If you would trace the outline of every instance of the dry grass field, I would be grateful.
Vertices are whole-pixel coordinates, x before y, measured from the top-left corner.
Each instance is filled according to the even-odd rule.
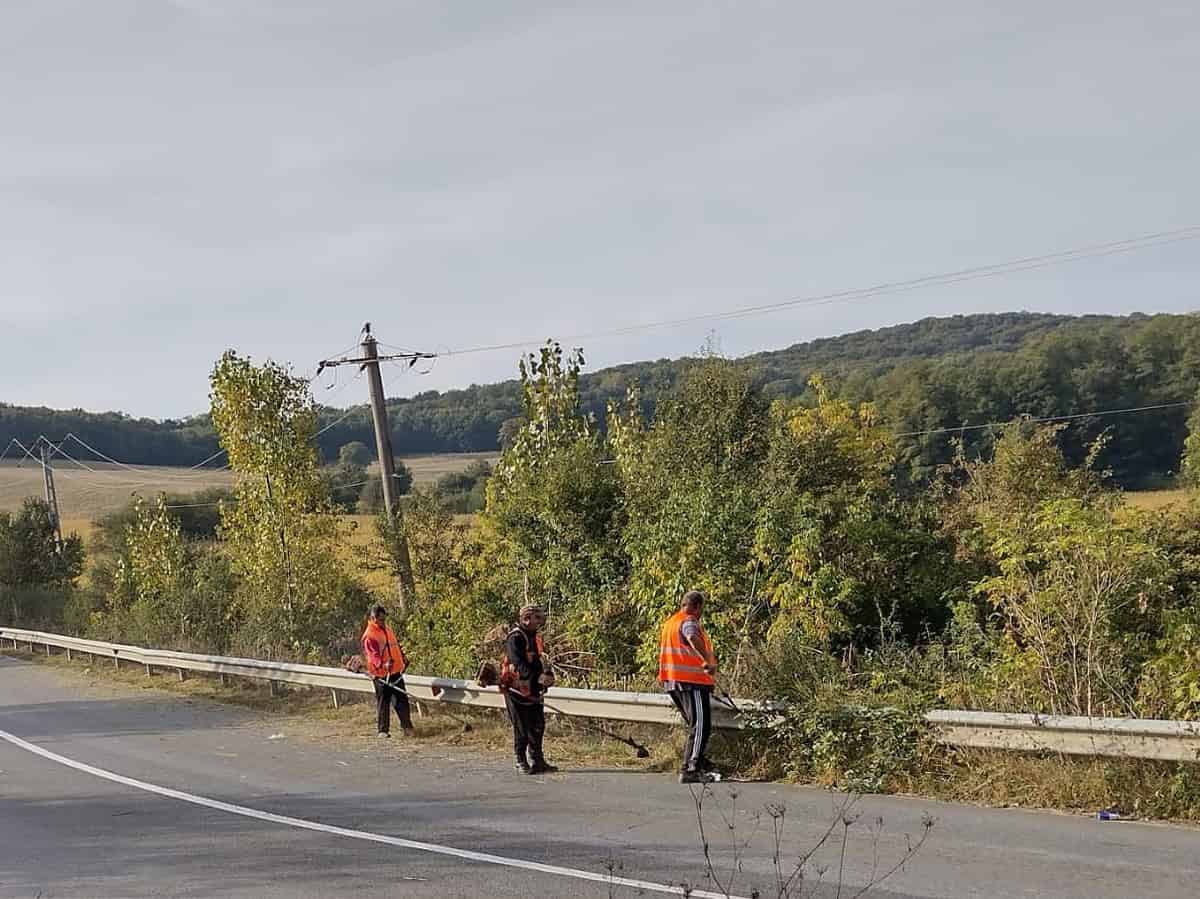
[[[211,487],[227,487],[233,484],[232,472],[209,470],[195,471],[183,468],[137,466],[135,471],[105,463],[87,462],[89,470],[82,470],[60,459],[55,466],[55,482],[59,497],[59,507],[64,520],[89,521],[122,508],[135,493],[150,498],[161,492],[187,494]],[[41,467],[30,460],[21,464],[7,460],[0,462],[0,512],[18,508],[25,497],[44,495]],[[477,460],[495,461],[496,453],[423,455],[404,457],[404,462],[413,470],[415,483],[419,486],[431,485],[444,474],[462,470]]]
[[[420,486],[430,486],[443,475],[464,470],[473,462],[481,460],[494,464],[499,457],[499,453],[489,452],[463,453],[403,456],[399,458],[413,471],[415,485]]]
[[[158,467],[139,467],[133,471],[105,463],[86,463],[92,471],[82,470],[60,459],[54,469],[55,483],[58,494],[60,512],[64,519],[95,519],[123,507],[135,493],[151,498],[161,492],[176,493],[191,493],[210,487],[226,487],[232,485],[232,474],[227,471],[193,471],[182,468]],[[18,464],[6,460],[0,464],[0,510],[10,510],[18,507],[26,496],[43,496],[43,476],[40,466],[30,461]]]
[[[1157,490],[1130,492],[1125,494],[1125,499],[1128,504],[1139,509],[1151,511],[1161,510],[1176,505],[1182,505],[1195,495],[1193,491],[1185,489],[1165,489]]]

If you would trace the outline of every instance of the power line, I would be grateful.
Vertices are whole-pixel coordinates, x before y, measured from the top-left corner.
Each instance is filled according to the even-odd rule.
[[[144,466],[140,467],[122,462],[98,450],[72,433],[68,433],[63,441],[72,440],[89,452],[105,461],[137,474],[145,475],[149,473],[158,474],[162,479],[173,480],[188,480],[205,477],[206,473],[197,470],[194,474],[180,472],[146,471],[153,466]],[[228,465],[209,471],[221,471],[227,469]]]
[[[164,471],[162,466],[136,466],[123,462],[100,451],[70,432],[62,441],[72,440],[94,455],[109,463],[138,475],[152,478],[152,480],[133,480],[127,479],[110,482],[134,486],[158,486],[164,481],[186,482],[190,486],[196,486],[191,483],[194,479],[202,479],[211,473],[220,473],[232,470],[229,464],[193,474],[178,472]],[[67,453],[61,447],[61,442],[56,444],[44,435],[40,435],[34,446],[44,441],[56,453],[82,470],[101,476],[118,476],[117,473],[91,467]],[[325,433],[352,416],[359,413],[361,407],[352,407],[341,416],[315,433],[314,439]],[[32,460],[38,461],[18,439],[12,438],[4,453],[0,453],[0,461],[14,445],[20,446]],[[197,465],[211,461],[226,451],[222,449]],[[80,481],[95,486],[106,486],[97,482]],[[70,473],[62,473],[64,477],[70,477]],[[199,466],[192,466],[193,471]]]
[[[204,460],[190,467],[190,469],[195,470],[200,469],[208,463],[215,460],[220,456],[226,452],[223,447]],[[230,467],[227,465],[218,470],[222,470]]]
[[[314,434],[314,438],[319,437],[353,415],[358,414],[362,408],[361,406],[354,406],[349,409],[340,417],[319,430]]]
[[[208,502],[206,503],[197,503],[167,504],[165,508],[194,508],[218,506],[221,502]],[[365,486],[373,480],[373,478],[368,480],[347,484],[338,484],[332,485],[331,490],[334,491],[342,490]],[[399,475],[394,476],[397,480],[401,479]],[[232,497],[230,501],[236,501],[236,497]]]
[[[1015,421],[1033,423],[1051,423],[1097,417],[1138,413],[1191,406],[1192,402],[1174,402],[1119,409],[1101,410],[1057,416],[1035,417],[1026,417],[1016,416],[1005,421],[996,421],[980,424],[899,433],[892,436],[899,438],[935,435],[987,429],[1007,425]]]
[[[89,481],[69,472],[60,472],[61,476],[97,487],[106,488],[114,486],[129,486],[138,487],[161,486],[162,481],[150,480],[133,480],[126,477],[123,480],[121,474],[94,468],[77,459],[62,449],[61,444],[56,444],[42,434],[34,444],[35,447],[44,442],[51,452],[60,456],[86,472],[102,476],[111,476],[117,479],[107,482],[101,482]]]
[[[626,335],[654,329],[761,315],[797,307],[825,305],[914,290],[924,287],[941,286],[1059,265],[1081,260],[1132,252],[1143,249],[1200,238],[1200,226],[1190,226],[1121,240],[1089,245],[1048,254],[1020,258],[1000,263],[973,267],[900,281],[882,283],[873,286],[793,298],[781,301],[701,314],[563,336],[562,341],[574,341]],[[447,350],[442,355],[453,356],[524,348],[542,343],[541,338]]]
[[[8,444],[5,448],[3,452],[0,452],[0,461],[2,461],[7,455],[10,449],[19,442],[15,437],[11,438]],[[19,459],[18,462],[19,465]]]
[[[424,359],[436,359],[438,354],[422,352],[402,352],[385,355],[381,355],[376,358],[360,357],[347,357],[321,360],[318,367],[318,375],[323,369],[349,364],[357,364],[364,365],[376,362],[408,361],[410,369],[418,361]]]

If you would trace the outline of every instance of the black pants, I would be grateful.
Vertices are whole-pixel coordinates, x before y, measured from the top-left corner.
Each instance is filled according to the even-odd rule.
[[[511,693],[505,693],[505,701],[509,716],[513,726],[515,756],[518,762],[535,765],[544,763],[543,742],[545,727],[545,716],[544,707],[541,702],[526,702],[514,698]]]
[[[706,757],[705,753],[712,729],[712,720],[710,700],[711,688],[698,685],[693,687],[670,690],[669,695],[686,722],[688,729],[687,739],[685,743],[682,768],[686,771],[698,771]]]
[[[391,689],[378,678],[375,679],[375,691],[377,699],[378,716],[377,720],[379,732],[384,733],[390,732],[390,707],[394,707],[402,729],[407,730],[413,728],[409,699],[406,693],[400,692],[406,688],[402,674],[393,674],[388,677],[386,683],[392,685],[398,689]]]

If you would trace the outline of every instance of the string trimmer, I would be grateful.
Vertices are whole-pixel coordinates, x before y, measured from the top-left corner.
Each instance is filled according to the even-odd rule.
[[[366,664],[360,654],[343,657],[343,667],[354,673],[365,673]],[[413,702],[421,702],[410,693],[383,679],[370,675],[373,682],[400,695],[404,696]],[[461,725],[464,732],[473,732],[473,725],[446,709],[446,714]],[[435,685],[432,689],[435,699],[442,690]]]
[[[625,744],[636,750],[637,757],[644,759],[650,757],[650,750],[642,744],[630,738],[624,737],[613,732],[601,725],[586,718],[574,719],[585,728],[605,737]],[[480,667],[477,678],[478,684],[483,687],[498,686],[502,692],[507,692],[507,686],[500,683],[499,675],[495,665],[490,662],[483,662]],[[548,703],[543,703],[545,708],[553,713],[569,717],[565,712]]]
[[[586,728],[596,733],[625,744],[636,750],[637,757],[641,759],[649,758],[651,754],[649,749],[642,744],[630,738],[624,737],[609,730],[601,725],[586,718],[574,719]],[[544,703],[545,708],[551,712],[569,717],[563,712],[548,703]]]
[[[407,697],[414,702],[420,701],[410,693],[380,678],[372,677],[373,681],[394,692]],[[473,732],[473,726],[450,711],[447,708],[444,713],[460,724],[461,724],[464,732]],[[440,689],[435,687],[434,692],[435,697],[441,692]]]
[[[742,712],[728,692],[722,687],[718,685],[714,688],[718,695],[718,699],[737,715],[741,715]]]

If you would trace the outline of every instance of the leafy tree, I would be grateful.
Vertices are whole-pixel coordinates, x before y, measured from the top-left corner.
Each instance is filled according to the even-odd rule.
[[[1094,470],[1094,462],[1103,446],[1102,442],[1093,445],[1085,465],[1077,468],[1070,465],[1059,443],[1060,425],[1039,426],[1018,420],[1002,428],[990,459],[971,461],[960,453],[955,466],[946,473],[954,483],[946,509],[947,526],[957,535],[965,550],[982,559],[988,556],[993,540],[1008,530],[1025,530],[1044,502],[1052,500],[1076,499],[1086,505],[1111,502],[1111,493],[1105,489],[1103,473]]]
[[[655,421],[647,427],[642,416],[640,394],[632,391],[623,409],[611,412],[609,429],[622,489],[626,522],[623,539],[632,567],[630,597],[640,615],[639,633],[647,666],[657,641],[652,624],[675,606],[687,588],[701,589],[710,597],[705,619],[717,638],[728,646],[743,624],[745,597],[753,595],[755,579],[752,551],[762,468],[769,451],[768,405],[737,365],[714,357],[693,365],[675,392],[659,401]]]
[[[1059,714],[1088,715],[1136,715],[1134,682],[1142,649],[1139,636],[1154,628],[1152,598],[1162,594],[1165,567],[1157,549],[1139,530],[1113,518],[1107,509],[1072,498],[1041,502],[1024,523],[1024,529],[993,533],[991,550],[999,565],[999,574],[982,580],[976,588],[1005,618],[1008,639],[1004,664],[1012,690],[1024,692],[1029,708]]]
[[[542,598],[567,615],[573,626],[581,627],[603,596],[623,582],[629,566],[621,546],[620,485],[611,465],[607,465],[605,444],[594,422],[579,410],[578,375],[585,360],[578,349],[565,359],[560,345],[550,342],[538,352],[520,360],[524,416],[523,424],[487,482],[487,503],[481,522],[490,547],[492,568],[505,574],[521,591]],[[520,605],[517,597],[509,597],[511,605]]]
[[[365,443],[361,441],[352,441],[341,446],[338,452],[338,462],[344,466],[366,467],[372,459],[372,453]]]
[[[368,476],[359,496],[357,511],[364,514],[374,514],[383,510],[384,501],[381,475]],[[396,496],[405,496],[411,491],[414,481],[412,469],[399,459],[394,459],[394,467],[396,491]]]
[[[148,507],[141,499],[135,500],[135,517],[129,528],[126,540],[129,548],[128,563],[122,560],[123,574],[133,588],[136,611],[145,624],[140,630],[151,645],[180,644],[186,641],[188,633],[186,586],[190,573],[190,561],[180,526],[168,511],[161,495],[153,507]]]
[[[234,492],[224,487],[209,487],[190,494],[176,493],[165,494],[164,502],[170,515],[178,524],[183,536],[189,539],[202,540],[211,540],[216,538],[220,519],[219,505],[234,501]]]
[[[283,653],[299,657],[316,657],[330,641],[361,618],[362,591],[345,574],[335,548],[340,528],[320,474],[315,446],[316,411],[306,383],[271,361],[259,367],[230,350],[217,362],[211,377],[212,418],[236,476],[236,502],[222,505],[220,532],[238,581],[237,606],[244,621],[243,638],[248,648],[274,658]]]
[[[819,648],[839,648],[847,643],[878,645],[897,635],[914,641],[928,626],[939,630],[949,613],[945,594],[961,584],[953,562],[954,545],[939,533],[938,520],[928,505],[898,499],[890,479],[895,444],[869,404],[857,408],[831,397],[823,379],[812,379],[816,402],[813,407],[773,406],[770,445],[755,528],[754,559],[759,568],[761,589],[775,616],[770,635],[774,638],[798,628]]]
[[[474,673],[481,657],[481,637],[512,613],[510,593],[488,589],[495,572],[476,528],[457,519],[434,490],[417,488],[408,498],[401,528],[410,549],[410,559],[416,594],[394,624],[409,656],[425,670],[465,677]],[[401,563],[395,543],[397,526],[381,512],[375,520],[376,539],[369,546],[365,559],[369,567],[386,570],[395,578]]]
[[[519,416],[514,416],[503,421],[498,431],[497,440],[498,447],[503,450],[508,449],[512,444],[521,428],[522,420]]]
[[[323,470],[323,475],[331,500],[336,507],[344,512],[351,513],[357,509],[365,486],[369,481],[366,467],[342,462],[335,466],[328,467]]]
[[[476,460],[461,471],[448,473],[439,478],[436,484],[436,492],[441,498],[442,503],[448,510],[459,513],[474,513],[483,510],[486,500],[486,485],[492,473],[491,465],[485,460]]]
[[[17,512],[0,515],[0,592],[3,596],[2,608],[11,613],[11,624],[50,622],[57,620],[68,595],[83,570],[84,552],[82,540],[75,534],[66,537],[60,546],[47,504],[37,498],[27,498]]]
[[[481,545],[480,574],[482,603],[511,616],[524,597],[535,598],[549,606],[563,630],[551,637],[560,664],[568,652],[594,653],[608,663],[627,666],[631,663],[631,637],[614,637],[611,603],[621,592],[630,567],[620,540],[620,484],[611,464],[606,466],[607,449],[596,422],[581,410],[577,387],[584,355],[578,350],[565,357],[557,343],[549,342],[539,352],[521,360],[523,418],[521,427],[501,457],[486,487],[486,507],[478,522]]]
[[[1186,480],[1195,487],[1200,487],[1200,394],[1198,394],[1196,404],[1188,423],[1189,434],[1186,440],[1181,470]]]
[[[480,481],[486,481],[492,474],[491,465],[485,460],[478,460],[473,462],[461,471],[450,472],[440,477],[436,484],[437,491],[444,494],[468,492]]]

